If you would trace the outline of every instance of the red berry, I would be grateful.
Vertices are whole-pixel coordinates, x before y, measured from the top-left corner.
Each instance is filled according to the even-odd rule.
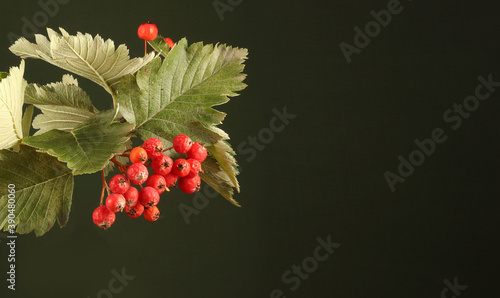
[[[164,154],[163,154],[158,157],[156,157],[153,159],[151,167],[156,174],[163,175],[169,174],[171,170],[173,165],[173,160],[168,156]]]
[[[198,175],[188,175],[188,176],[180,178],[178,183],[179,187],[182,191],[186,193],[191,194],[200,189],[201,181],[200,176]]]
[[[197,160],[193,158],[191,158],[187,160],[190,165],[190,175],[197,175],[201,170],[201,163]]]
[[[146,166],[141,163],[133,163],[127,170],[127,175],[130,180],[131,183],[138,185],[144,183],[148,178],[149,174],[147,169]]]
[[[204,145],[197,142],[194,142],[190,149],[187,153],[188,157],[191,158],[197,159],[198,161],[202,162],[206,159],[207,155],[207,150]]]
[[[146,185],[155,189],[158,193],[158,194],[162,194],[166,189],[167,191],[166,182],[164,176],[158,174],[154,174],[149,177],[146,183]]]
[[[170,49],[174,47],[175,45],[175,44],[171,38],[164,38],[165,42],[166,42]]]
[[[145,186],[139,193],[139,203],[143,205],[144,207],[148,208],[157,205],[160,199],[159,193],[153,187]]]
[[[152,207],[144,210],[144,218],[149,221],[154,221],[158,220],[160,216],[160,212],[156,205]]]
[[[146,151],[141,147],[136,147],[132,149],[129,156],[131,162],[134,163],[139,163],[139,162],[143,164],[147,161],[148,157],[148,155]]]
[[[93,222],[99,227],[105,229],[109,228],[114,222],[116,218],[116,216],[114,212],[110,211],[107,207],[103,205],[96,208],[93,213],[92,218],[93,218]]]
[[[144,206],[138,203],[134,206],[127,206],[125,207],[125,211],[127,215],[133,218],[136,218],[142,215],[145,209],[144,210]]]
[[[134,206],[138,203],[139,193],[139,191],[134,187],[130,187],[123,195],[126,201],[126,206],[130,206],[128,207]]]
[[[175,187],[178,176],[172,173],[168,173],[168,174],[164,176],[166,183],[166,187]]]
[[[156,39],[156,38],[158,34],[158,29],[156,25],[151,23],[144,23],[146,24],[141,24],[138,29],[138,35],[141,39],[149,41]]]
[[[177,135],[173,140],[173,146],[176,152],[181,153],[187,153],[190,149],[193,143],[189,137],[185,135],[179,134],[181,135]]]
[[[186,159],[185,159],[180,158],[176,160],[173,165],[172,172],[175,175],[179,177],[183,177],[188,175],[190,171],[190,165]]]
[[[106,207],[111,211],[116,213],[117,212],[121,212],[124,208],[126,204],[126,200],[122,194],[121,194],[114,193],[109,195],[106,199]]]
[[[156,138],[150,138],[145,141],[144,142],[142,146],[146,151],[148,155],[148,157],[153,158],[161,156],[163,153],[163,146],[162,141]]]
[[[125,176],[121,175],[115,175],[110,179],[109,186],[110,190],[114,193],[120,194],[124,194],[129,188],[130,184],[128,180]]]

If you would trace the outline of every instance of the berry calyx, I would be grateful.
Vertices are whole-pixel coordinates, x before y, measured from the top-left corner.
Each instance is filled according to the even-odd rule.
[[[172,173],[168,173],[168,174],[164,176],[167,188],[171,187],[175,187],[176,183],[179,177]]]
[[[168,189],[166,186],[166,182],[164,176],[158,174],[154,174],[149,177],[146,183],[147,186],[150,187],[154,188],[158,193],[158,194],[162,194],[165,190],[169,190]]]
[[[139,203],[143,205],[144,207],[149,208],[154,206],[157,205],[160,199],[159,193],[153,187],[147,186],[146,185],[139,193]]]
[[[144,210],[144,206],[138,203],[134,206],[126,206],[125,209],[126,214],[130,217],[135,218],[136,218],[142,215],[145,209]]]
[[[187,154],[189,158],[193,158],[199,161],[199,162],[203,162],[206,159],[207,155],[207,150],[204,145],[197,142],[194,142]]]
[[[175,45],[175,44],[171,38],[164,38],[165,41],[171,50]]]
[[[112,212],[121,212],[124,208],[126,204],[126,200],[122,194],[121,194],[114,193],[109,195],[106,199],[106,207]]]
[[[201,170],[202,166],[200,162],[197,159],[191,158],[187,160],[190,165],[190,171],[189,175],[197,175]]]
[[[128,207],[134,206],[138,203],[139,193],[139,191],[134,187],[130,187],[123,195],[126,201],[126,206],[130,206]]]
[[[142,146],[142,148],[146,150],[148,157],[153,158],[161,156],[163,153],[163,146],[162,141],[156,138],[150,138],[146,140],[145,140]]]
[[[168,156],[164,154],[163,154],[158,157],[155,157],[152,162],[151,166],[153,170],[156,174],[162,175],[166,175],[171,172],[171,171],[173,164],[173,160]]]
[[[145,149],[141,147],[136,147],[132,149],[129,156],[131,162],[134,163],[140,163],[144,164],[147,160],[148,159],[148,155]]]
[[[180,178],[178,184],[180,189],[184,192],[188,194],[191,194],[200,189],[201,181],[200,176],[198,175],[188,175],[188,176]]]
[[[189,137],[185,135],[181,134],[179,135],[177,135],[173,140],[173,146],[176,152],[181,153],[186,153],[190,150],[193,143]]]
[[[141,24],[138,28],[138,37],[144,40],[149,41],[156,39],[156,38],[158,34],[158,29],[156,25],[148,22],[149,23]]]
[[[141,163],[133,163],[127,170],[127,175],[130,180],[131,183],[138,185],[142,184],[148,179],[149,173],[146,167],[146,166]]]
[[[93,213],[92,218],[93,218],[93,222],[99,227],[105,229],[109,228],[114,222],[116,218],[116,216],[114,212],[110,211],[107,207],[103,205],[96,208]]]
[[[129,181],[128,180],[125,176],[121,175],[115,175],[110,179],[109,186],[110,190],[114,193],[119,194],[123,194],[129,189],[130,185]]]
[[[145,219],[149,221],[154,221],[158,220],[160,216],[160,212],[156,205],[152,207],[147,209],[145,209],[143,214]]]
[[[179,177],[184,177],[188,175],[190,171],[190,166],[189,162],[185,159],[180,158],[176,160],[173,165],[172,172],[175,175]]]

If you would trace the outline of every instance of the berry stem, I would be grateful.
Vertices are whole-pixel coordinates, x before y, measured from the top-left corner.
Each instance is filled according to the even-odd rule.
[[[163,152],[173,149],[174,147],[173,146],[168,148],[167,148],[163,150]]]
[[[145,57],[147,54],[147,42],[148,41],[144,40],[145,46]]]
[[[104,193],[105,189],[104,185],[103,184],[101,195],[100,202],[100,206],[104,205],[103,204]]]
[[[104,205],[103,204],[104,191],[106,188],[108,196],[110,195],[110,190],[106,182],[104,171],[104,169],[101,170],[102,176],[103,185],[101,195],[100,205]]]
[[[126,170],[127,166],[122,164],[119,161],[118,162],[114,156],[110,161],[112,161],[117,167],[121,174],[125,174],[126,172]],[[121,154],[120,156],[122,156]]]
[[[116,157],[111,157],[113,158],[109,161],[112,161],[115,165],[119,167],[123,165],[122,164],[118,162],[115,158]]]

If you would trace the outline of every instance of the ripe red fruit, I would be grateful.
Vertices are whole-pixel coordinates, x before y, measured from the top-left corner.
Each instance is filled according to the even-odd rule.
[[[93,218],[93,222],[99,227],[105,229],[109,228],[114,222],[116,218],[116,216],[114,212],[110,211],[107,207],[103,205],[96,208],[93,213],[92,218]]]
[[[154,221],[158,220],[160,216],[160,212],[156,205],[152,207],[144,210],[144,218],[149,221]]]
[[[169,174],[171,170],[173,165],[173,160],[168,156],[164,154],[163,154],[158,157],[156,157],[153,159],[151,167],[156,174],[163,175]]]
[[[173,140],[173,146],[176,152],[181,153],[186,153],[190,150],[193,143],[189,137],[185,135],[181,134],[179,135],[177,135]]]
[[[146,24],[141,24],[138,29],[138,35],[141,39],[149,41],[156,39],[156,38],[158,34],[158,29],[156,25],[151,23],[144,23]]]
[[[150,138],[146,140],[145,140],[142,146],[146,151],[148,155],[148,157],[153,158],[161,156],[163,153],[163,146],[162,141],[156,138]]]
[[[139,191],[134,187],[130,187],[123,195],[126,201],[126,206],[130,206],[128,207],[134,206],[138,203],[139,193]]]
[[[132,206],[127,206],[125,207],[125,211],[127,215],[133,218],[136,218],[142,215],[145,209],[144,210],[144,206],[138,203],[136,205]]]
[[[207,150],[204,145],[197,142],[194,142],[190,149],[187,153],[188,157],[191,158],[197,159],[199,162],[203,162],[206,159],[207,155]]]
[[[166,42],[170,49],[174,47],[175,45],[175,44],[171,38],[164,38],[165,42]]]
[[[139,162],[143,164],[147,161],[148,157],[148,155],[146,151],[141,147],[136,147],[132,149],[129,156],[131,162],[133,163],[137,163]]]
[[[152,187],[146,186],[139,193],[139,203],[143,205],[144,207],[149,208],[153,206],[157,205],[160,199],[159,193]]]
[[[190,175],[196,175],[200,172],[202,167],[200,162],[197,160],[193,158],[191,158],[187,160],[190,165]]]
[[[109,195],[106,199],[106,207],[111,211],[116,213],[117,212],[121,212],[124,208],[126,204],[126,200],[122,194],[121,194],[114,193]]]
[[[149,173],[146,167],[146,166],[141,163],[133,163],[127,170],[127,175],[130,180],[131,183],[138,185],[143,183],[148,179]]]
[[[154,174],[149,177],[146,183],[146,185],[155,189],[158,193],[158,194],[162,194],[166,189],[167,191],[166,182],[164,176],[158,174]]]
[[[110,190],[114,193],[119,194],[123,194],[129,189],[130,185],[129,181],[128,180],[125,176],[121,175],[115,175],[110,179],[109,186]]]
[[[188,175],[190,171],[190,165],[186,159],[185,159],[180,158],[176,160],[173,165],[172,172],[175,175],[179,177],[183,177]]]
[[[201,181],[201,179],[199,175],[188,175],[188,176],[180,178],[178,184],[180,189],[184,192],[188,194],[191,194],[200,189]]]
[[[172,173],[168,173],[168,174],[164,176],[166,183],[166,187],[175,187],[178,178],[179,177]]]

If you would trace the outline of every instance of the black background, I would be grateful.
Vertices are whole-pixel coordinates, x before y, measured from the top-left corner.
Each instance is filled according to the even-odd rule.
[[[112,297],[269,297],[273,289],[280,289],[289,297],[453,297],[453,291],[441,296],[445,279],[467,286],[459,297],[497,297],[499,280],[498,229],[500,148],[498,122],[500,95],[495,92],[454,130],[443,118],[444,112],[474,93],[480,75],[500,82],[498,1],[400,1],[404,11],[392,17],[391,22],[348,64],[339,46],[342,41],[353,45],[355,25],[362,28],[373,19],[369,11],[386,9],[388,1],[243,1],[220,19],[211,1],[70,1],[48,20],[48,28],[64,27],[69,33],[86,32],[113,39],[116,44],[126,43],[133,57],[143,55],[143,42],[136,37],[137,25],[149,20],[157,24],[162,34],[177,40],[185,36],[190,42],[223,43],[250,49],[246,68],[248,88],[219,109],[229,114],[221,127],[230,134],[234,149],[269,126],[275,108],[297,116],[254,157],[239,151],[241,193],[234,197],[244,207],[236,208],[219,196],[210,200],[208,205],[186,222],[178,208],[181,202],[193,207],[193,196],[174,192],[161,202],[162,219],[155,223],[130,219],[121,213],[111,230],[101,231],[92,223],[91,214],[98,203],[101,186],[99,174],[76,177],[70,222],[63,230],[56,226],[44,236],[24,235],[17,240],[17,292],[7,291],[6,274],[0,278],[0,297],[108,297],[102,294],[113,277],[113,269],[136,277]],[[8,51],[10,31],[22,35],[23,17],[30,18],[42,9],[35,1],[3,1],[0,14],[0,70],[19,65],[20,59]],[[433,129],[442,127],[448,138],[402,183],[397,183],[392,193],[383,175],[387,170],[397,174],[400,155],[406,158],[417,148],[413,140],[430,138]],[[318,237],[342,244],[293,291],[281,275],[314,254]],[[47,83],[59,80],[64,72],[39,60],[26,60],[27,82]],[[110,97],[99,87],[81,77],[79,81],[98,108],[110,108]],[[3,240],[0,249],[0,272],[7,272],[7,249]]]

